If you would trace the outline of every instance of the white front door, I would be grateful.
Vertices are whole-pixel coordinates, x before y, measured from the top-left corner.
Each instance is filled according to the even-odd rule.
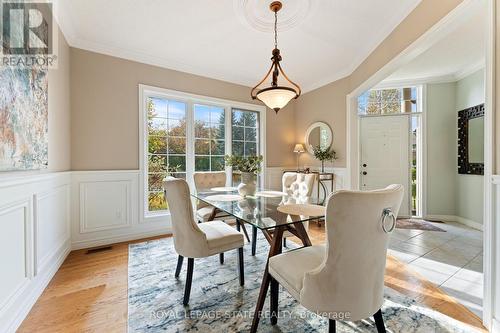
[[[391,184],[402,184],[405,189],[405,195],[398,215],[402,217],[410,217],[410,207],[409,186],[410,182],[409,171],[409,151],[410,123],[408,115],[396,116],[365,117],[361,118],[360,133],[361,154],[360,177],[361,190],[371,190],[384,188]]]

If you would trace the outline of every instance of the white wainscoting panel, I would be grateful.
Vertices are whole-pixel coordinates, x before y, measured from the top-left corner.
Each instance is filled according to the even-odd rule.
[[[131,195],[131,186],[134,180],[128,179],[129,180],[107,181],[100,181],[82,182],[79,184],[80,222],[80,233],[86,233],[131,226],[131,206],[134,204]]]
[[[29,283],[33,270],[32,234],[31,197],[8,204],[0,208],[0,255],[2,266],[2,275],[0,287],[0,314],[8,307]]]
[[[69,171],[59,173],[49,173],[31,174],[15,173],[0,178],[0,261],[2,266],[0,277],[0,332],[15,332],[66,257],[70,250],[71,243],[69,229],[69,189],[71,177]]]
[[[39,270],[43,270],[49,265],[53,249],[62,247],[66,241],[70,239],[70,184],[64,184],[39,194],[35,194],[34,204],[35,218],[34,226],[37,237],[36,245],[35,270],[35,275]]]
[[[76,249],[100,246],[118,242],[170,233],[170,215],[156,216],[152,222],[142,223],[140,204],[141,206],[139,180],[140,170],[107,170],[105,171],[78,171],[72,172],[72,190],[71,200],[72,220],[71,224],[72,248]]]

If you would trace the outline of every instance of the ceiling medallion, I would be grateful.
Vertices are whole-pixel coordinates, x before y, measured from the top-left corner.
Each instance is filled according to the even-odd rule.
[[[269,15],[267,7],[269,0],[233,0],[233,4],[236,15],[242,24],[261,32],[268,33],[274,31],[274,23],[273,17]],[[282,32],[290,30],[304,23],[318,8],[318,0],[286,0],[286,7],[280,11],[280,23],[278,31]]]
[[[282,9],[282,3],[279,1],[273,1],[269,7],[272,12],[274,12],[274,48],[272,52],[272,63],[270,68],[264,77],[251,91],[251,95],[252,99],[259,99],[267,106],[277,112],[288,104],[291,99],[295,99],[299,97],[301,93],[301,90],[299,86],[288,78],[281,67],[280,62],[282,59],[280,52],[277,46],[277,12]],[[278,78],[280,74],[290,84],[286,86],[278,84]],[[272,78],[270,87],[258,88],[269,78]]]

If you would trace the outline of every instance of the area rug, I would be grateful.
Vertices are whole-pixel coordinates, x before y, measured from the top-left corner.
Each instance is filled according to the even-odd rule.
[[[411,218],[413,219],[397,219],[396,228],[403,229],[411,229],[429,231],[435,231],[446,232],[446,231],[434,225],[428,221],[421,219],[417,219]]]
[[[180,276],[177,280],[174,275],[177,260],[172,237],[129,245],[128,288],[128,332],[154,333],[159,332],[249,332],[268,251],[268,245],[265,239],[259,236],[256,256],[251,256],[249,243],[245,248],[245,287],[240,287],[238,281],[236,251],[226,252],[226,262],[221,266],[218,256],[195,260],[192,288],[189,307],[183,307],[182,302],[186,270],[186,259]],[[388,332],[413,332],[417,333],[442,332],[475,332],[471,327],[424,306],[390,288],[385,288],[385,304],[382,309]],[[281,289],[279,299],[279,320],[276,326],[271,325],[268,316],[262,317],[258,332],[328,332],[327,320],[308,311],[296,302],[285,290]],[[377,332],[372,317],[360,322],[337,322],[337,332]],[[269,301],[265,302],[264,312],[269,310]]]

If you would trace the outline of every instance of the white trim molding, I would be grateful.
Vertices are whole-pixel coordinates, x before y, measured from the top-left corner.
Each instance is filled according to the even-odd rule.
[[[483,224],[482,224],[478,222],[458,216],[452,215],[437,215],[429,214],[431,215],[426,215],[424,219],[430,220],[433,221],[452,222],[456,222],[477,230],[483,231]]]

